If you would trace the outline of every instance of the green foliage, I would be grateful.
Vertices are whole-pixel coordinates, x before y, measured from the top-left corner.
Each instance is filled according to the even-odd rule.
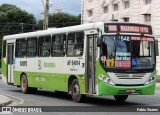
[[[67,13],[57,13],[55,14],[51,14],[49,17],[49,27],[64,27],[68,26],[79,25],[80,24],[80,20],[81,20],[79,16],[75,16]]]
[[[16,7],[17,6],[7,4],[4,4],[0,5],[0,55],[1,53],[1,48],[2,40],[3,36],[8,35],[20,33],[22,33],[22,29],[24,33],[25,32],[33,31],[33,27],[36,23],[35,17],[31,14],[27,13],[26,11],[22,10],[21,9]]]
[[[54,14],[50,14],[49,17],[49,27],[58,27],[56,28],[71,26],[76,25],[80,25],[81,21],[81,16],[79,15],[80,16],[76,16],[66,13],[52,13]],[[39,21],[39,25],[41,28],[40,29],[44,28],[43,27],[43,21],[41,21],[43,20]]]
[[[26,11],[22,10],[19,8],[13,5],[6,4],[2,4],[1,6],[0,4],[0,56],[1,54],[1,48],[2,40],[3,36],[8,35],[28,32],[33,31],[38,29],[42,30],[43,28],[43,21],[41,20],[38,21],[38,26],[37,26],[35,18],[32,14],[27,13]],[[55,14],[50,14],[49,17],[49,27],[58,27],[56,28],[63,27],[77,25],[79,25],[81,22],[81,16],[76,16],[66,13],[57,13]]]
[[[26,25],[29,24],[36,24],[36,21],[33,15],[26,12],[27,11],[21,10],[22,9],[15,7],[17,6],[6,4],[4,4],[0,6],[0,30],[1,30],[0,32],[1,36],[12,34],[21,33],[22,31],[22,25],[23,27],[23,32],[25,32],[32,31],[32,29],[33,25]],[[23,26],[22,24],[23,22]]]

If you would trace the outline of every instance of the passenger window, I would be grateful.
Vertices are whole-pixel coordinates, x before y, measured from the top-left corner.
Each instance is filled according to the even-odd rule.
[[[70,33],[68,34],[67,43],[67,56],[82,56],[83,54],[84,40],[84,33],[83,32],[80,32],[76,33]]]
[[[51,36],[42,36],[44,37],[39,37],[38,44],[38,56],[47,57],[51,56],[50,55],[51,41]]]
[[[37,50],[36,52],[37,46],[37,38],[29,38],[28,37],[27,42],[26,46],[27,44],[26,56],[29,57],[36,57],[36,54]]]
[[[15,53],[15,57],[25,57],[26,55],[26,39],[17,39],[16,42],[16,48]]]
[[[55,35],[57,36],[53,36],[52,41],[52,50],[51,55],[54,56],[64,56],[65,54],[65,47],[66,39],[66,35]]]

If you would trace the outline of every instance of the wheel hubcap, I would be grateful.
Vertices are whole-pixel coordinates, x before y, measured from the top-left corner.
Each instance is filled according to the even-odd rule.
[[[74,97],[78,97],[79,95],[79,86],[76,84],[73,89],[73,91]]]
[[[23,77],[22,79],[22,90],[25,90],[26,86],[26,81]]]

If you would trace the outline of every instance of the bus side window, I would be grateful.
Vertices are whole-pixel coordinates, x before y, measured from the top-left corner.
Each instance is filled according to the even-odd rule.
[[[38,42],[38,56],[45,57],[49,57],[50,55],[51,41],[51,36],[49,35],[47,36],[43,36],[39,37]]]
[[[26,52],[26,56],[29,57],[35,57],[36,55],[37,50],[36,52],[37,44],[37,38],[28,38],[27,41],[26,47],[27,46]]]
[[[65,54],[65,47],[66,39],[66,35],[55,35],[57,36],[53,36],[52,39],[52,47],[51,56],[64,56]]]
[[[84,33],[82,32],[78,32],[76,33],[69,33],[67,39],[67,56],[82,56],[83,54],[84,40]]]
[[[17,39],[16,42],[15,57],[25,57],[26,55],[26,39]]]

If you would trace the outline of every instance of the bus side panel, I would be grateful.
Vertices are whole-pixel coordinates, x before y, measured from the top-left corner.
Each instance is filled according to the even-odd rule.
[[[43,59],[39,59],[35,61],[32,61],[36,59],[22,58],[16,58],[15,61],[14,78],[14,84],[16,85],[20,85],[20,77],[22,73],[25,73],[27,77],[28,81],[28,86],[30,87],[45,88],[43,89],[56,90],[63,91],[67,92],[68,90],[68,81],[69,77],[73,75],[76,76],[77,77],[79,81],[80,89],[81,93],[85,93],[84,78],[83,74],[76,74],[74,73],[78,73],[76,71],[72,74],[71,75],[70,68],[70,67],[65,68],[65,67],[63,68],[61,61],[58,62],[56,58],[53,62],[52,59],[47,59],[49,60]],[[55,63],[56,67],[48,66],[47,64],[50,62]],[[20,66],[22,61],[27,63],[26,66]],[[38,64],[39,60],[41,60],[41,65]],[[41,68],[39,71],[39,65]],[[34,69],[37,72],[33,72]],[[67,59],[65,63],[67,64]],[[80,66],[79,66],[80,68],[82,67]],[[69,70],[64,70],[67,69]],[[58,65],[58,69],[57,67]],[[80,70],[79,68],[78,70]]]
[[[49,73],[37,73],[37,75],[36,73],[34,77],[35,83],[35,87],[40,88],[42,88],[52,90],[68,91],[67,82],[67,77],[64,77],[67,75],[63,74]]]
[[[7,73],[7,66],[6,61],[5,63],[6,58],[2,58],[1,63],[2,61],[2,79],[6,84],[7,80],[7,75],[6,77]]]
[[[20,78],[23,73],[26,74],[28,81],[28,86],[30,87],[34,87],[34,78],[33,80],[34,74],[28,72],[14,71],[14,84],[16,85],[20,85]]]
[[[69,76],[73,76],[69,74],[52,73],[36,73],[38,74],[34,75],[38,77],[34,77],[35,83],[35,87],[40,88],[42,88],[52,90],[56,90],[61,91],[68,92],[68,82]],[[84,81],[84,77],[78,76],[80,75],[75,75],[77,78],[79,82],[80,87],[80,91],[81,93],[85,93]],[[42,76],[37,76],[40,75]]]
[[[100,87],[99,86],[100,79],[97,77],[101,74],[102,74],[106,76],[108,76],[108,75],[105,71],[101,66],[100,63],[100,59],[97,59],[96,62],[96,88],[97,92],[96,90],[98,96],[99,94],[99,90],[102,88]],[[107,90],[104,91],[107,92]]]
[[[31,87],[42,88],[52,90],[56,90],[61,91],[68,92],[68,82],[69,76],[72,76],[68,74],[63,74],[51,73],[47,73],[31,72],[26,72],[27,77],[28,81],[28,86]],[[79,82],[80,87],[80,91],[83,95],[85,92],[85,85],[84,76],[82,76],[76,75],[77,78]],[[14,71],[14,77],[15,85],[20,85],[20,77],[22,73],[23,72]]]
[[[20,85],[20,77],[22,73],[23,72],[18,72],[14,70],[13,72],[14,78],[14,85]]]
[[[81,94],[85,94],[86,93],[85,89],[86,89],[85,81],[84,78],[86,77],[78,77],[78,79],[80,87],[80,92]]]

